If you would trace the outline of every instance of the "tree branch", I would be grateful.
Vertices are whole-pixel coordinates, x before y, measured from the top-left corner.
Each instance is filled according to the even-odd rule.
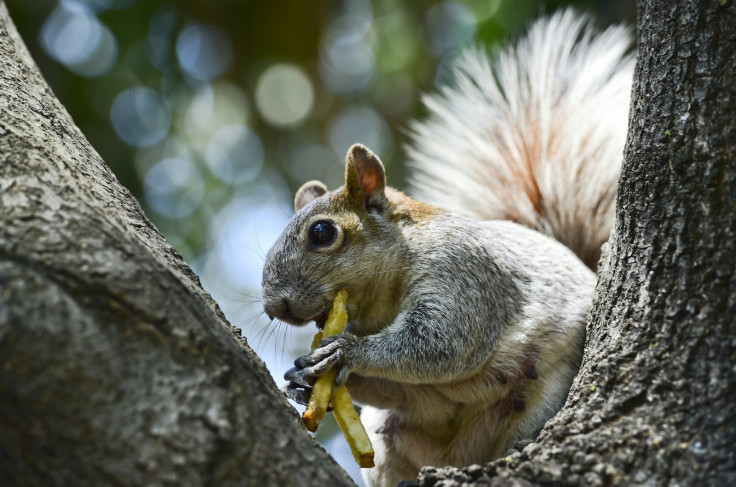
[[[261,361],[233,331],[190,269],[144,215],[135,199],[120,185],[76,127],[41,76],[9,18],[6,6],[0,1],[0,366],[0,478],[10,485],[203,485],[351,485],[346,475],[302,427],[298,417],[275,386]]]

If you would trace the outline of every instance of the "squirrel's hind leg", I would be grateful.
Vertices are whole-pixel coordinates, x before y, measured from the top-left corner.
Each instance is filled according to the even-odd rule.
[[[364,425],[372,443],[375,453],[374,459],[376,467],[368,469],[362,469],[362,475],[366,484],[371,487],[394,487],[400,482],[406,480],[415,480],[418,474],[418,470],[409,460],[396,450],[390,436],[381,433],[390,414],[389,410],[383,410],[364,405],[361,412],[361,421]]]

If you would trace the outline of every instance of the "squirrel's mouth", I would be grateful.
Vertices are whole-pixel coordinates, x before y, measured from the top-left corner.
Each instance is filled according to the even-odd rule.
[[[318,328],[323,329],[328,316],[328,312],[322,312],[312,317],[307,319],[298,316],[288,311],[284,311],[273,316],[269,315],[271,319],[275,318],[281,321],[294,326],[303,326],[314,320]]]
[[[263,298],[263,305],[266,315],[271,319],[277,319],[288,324],[295,326],[303,326],[308,324],[309,322],[314,321],[320,329],[323,329],[328,316],[329,307],[329,303],[323,303],[323,299],[315,299],[311,296],[307,299],[303,298],[298,292],[292,292],[285,296],[286,293],[279,290],[274,290],[264,285]]]
[[[310,321],[314,321],[319,329],[324,329],[325,323],[327,319],[328,315],[328,313],[327,312],[323,312],[313,317]]]

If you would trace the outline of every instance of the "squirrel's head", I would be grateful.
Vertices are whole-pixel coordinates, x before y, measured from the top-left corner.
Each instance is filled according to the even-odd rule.
[[[392,205],[386,195],[386,180],[384,166],[377,156],[364,146],[356,144],[349,149],[346,159],[345,185],[333,191],[328,191],[325,185],[318,181],[307,182],[297,191],[294,202],[296,213],[267,255],[263,275],[263,305],[268,316],[296,325],[302,325],[312,320],[322,322],[338,290],[345,288],[351,298],[361,299],[365,286],[376,283],[377,276],[395,263],[396,251],[401,245]]]

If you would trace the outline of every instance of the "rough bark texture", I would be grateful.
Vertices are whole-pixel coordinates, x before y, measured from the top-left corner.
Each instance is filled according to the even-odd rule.
[[[137,202],[114,178],[44,82],[0,1],[0,367],[0,484],[13,485],[349,485],[353,483],[304,429],[294,411],[280,394],[261,361],[235,336],[219,310],[181,258],[144,216]]]
[[[490,485],[670,485],[715,486],[736,485],[736,61],[736,6],[732,0],[711,1],[659,0],[639,3],[639,56],[633,93],[628,142],[618,196],[618,219],[608,255],[602,262],[596,302],[588,328],[588,340],[583,365],[564,409],[549,423],[537,441],[520,453],[487,466],[464,469],[426,469],[420,474],[419,485],[462,485],[466,483]]]
[[[0,479],[7,485],[163,484],[338,485],[350,482],[302,428],[256,356],[230,333],[224,318],[181,259],[143,215],[136,201],[117,183],[42,80],[0,3],[0,367]],[[736,7],[732,0],[694,2],[662,0],[640,3],[639,52],[628,143],[620,187],[616,231],[603,266],[583,366],[564,409],[549,423],[537,441],[522,452],[483,467],[425,469],[417,482],[422,485],[736,485],[736,250],[736,118]]]

